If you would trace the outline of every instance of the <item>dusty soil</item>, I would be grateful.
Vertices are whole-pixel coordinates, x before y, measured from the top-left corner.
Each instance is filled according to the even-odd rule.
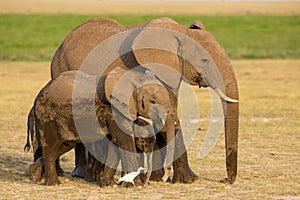
[[[234,15],[239,14],[245,15],[246,14],[257,14],[290,15],[300,15],[300,2],[224,2],[164,2],[166,1],[158,2],[122,2],[108,1],[86,0],[88,1],[80,0],[42,0],[44,1],[36,0],[0,0],[0,13],[61,13],[100,14],[193,14],[216,15],[225,15],[230,14]]]

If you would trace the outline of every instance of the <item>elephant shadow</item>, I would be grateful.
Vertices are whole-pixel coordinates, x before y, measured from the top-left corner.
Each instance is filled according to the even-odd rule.
[[[31,177],[29,173],[29,165],[33,163],[33,160],[30,159],[32,158],[28,158],[23,156],[14,155],[16,156],[6,155],[0,155],[0,181],[8,181],[15,182],[32,183]],[[67,171],[65,171],[63,175],[63,177],[70,180],[71,181],[75,179],[71,176],[71,172]],[[42,181],[41,184],[43,184]]]
[[[26,158],[25,157],[21,157],[17,155],[13,156],[7,155],[1,155],[0,158],[0,180],[9,180],[13,182],[21,181],[23,182],[30,181],[29,177],[28,167],[31,162]]]

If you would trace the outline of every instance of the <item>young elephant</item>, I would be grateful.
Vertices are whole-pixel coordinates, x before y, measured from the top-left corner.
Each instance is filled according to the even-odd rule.
[[[32,107],[30,111],[29,111],[27,123],[27,141],[24,147],[24,151],[28,152],[32,146],[33,151],[34,155],[34,162],[43,156],[42,153],[42,149],[40,137],[36,130],[35,129],[36,124],[35,123],[35,119],[34,108]],[[40,180],[43,175],[44,171],[44,169],[42,169],[42,167],[35,168],[37,167],[33,165],[31,165],[29,172],[34,179],[35,180]],[[56,165],[57,175],[62,176],[64,172],[62,168],[60,167],[59,160],[56,160]]]
[[[78,125],[74,121],[82,120],[85,122],[89,119],[93,119],[96,110],[97,124],[100,123],[103,134],[100,136],[94,133],[99,133],[100,130],[93,128],[98,126],[91,126],[89,121],[86,123],[80,124],[87,135],[88,141],[94,142],[95,141],[105,139],[107,134],[110,133],[113,141],[122,149],[127,151],[135,153],[136,149],[132,140],[132,128],[130,128],[134,119],[124,116],[124,109],[123,102],[118,105],[113,105],[107,98],[108,94],[106,88],[109,84],[112,78],[100,77],[96,78],[78,71],[69,71],[63,73],[55,79],[50,81],[40,92],[37,97],[34,104],[34,113],[37,133],[40,137],[43,156],[34,162],[30,168],[40,172],[45,165],[45,185],[52,185],[59,184],[55,163],[56,159],[63,154],[71,149],[80,142],[87,142],[83,139],[81,134],[79,138]],[[169,140],[174,138],[175,131],[173,113],[168,97],[168,93],[166,89],[155,81],[155,77],[144,70],[139,70],[134,73],[139,82],[144,82],[148,80],[147,84],[140,86],[133,94],[130,101],[130,111],[134,110],[136,113],[130,112],[136,116],[142,116],[148,118],[153,117],[152,121],[156,122],[156,126],[163,127],[162,122],[166,121],[165,127],[167,134],[166,138]],[[129,154],[121,154],[120,155],[125,171],[128,172],[134,171],[138,163],[135,157]],[[78,88],[79,96],[74,96],[73,90],[78,75],[83,81],[95,84],[96,91],[86,85]],[[163,105],[164,109],[165,118],[161,118],[157,113],[151,114],[151,110],[159,110],[159,105]],[[74,108],[75,103],[77,107],[77,115],[75,115]],[[118,72],[114,71],[112,76],[116,75],[120,76]],[[92,93],[96,98],[90,98]],[[39,181],[41,177],[38,177],[35,181]],[[109,97],[115,98],[114,94]],[[85,105],[95,105],[93,107]],[[112,109],[115,110],[113,114]]]
[[[76,131],[72,113],[72,92],[75,79],[78,71],[69,71],[71,72],[64,73],[56,79],[49,82],[39,93],[35,100],[33,110],[34,110],[35,126],[36,135],[40,142],[40,146],[38,148],[42,148],[42,156],[37,159],[29,168],[31,174],[36,182],[41,181],[42,172],[45,171],[45,185],[52,185],[59,184],[60,182],[57,176],[57,170],[55,166],[55,162],[59,156],[73,148],[76,144],[80,142],[80,139]]]

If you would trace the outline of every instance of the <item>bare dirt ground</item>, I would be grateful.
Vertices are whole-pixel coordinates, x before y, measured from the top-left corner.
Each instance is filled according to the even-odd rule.
[[[81,0],[42,0],[0,0],[0,13],[67,13],[90,14],[145,14],[192,14],[217,15],[225,15],[230,14],[234,15],[239,14],[263,14],[286,15],[300,15],[300,2],[208,2],[141,2],[117,2],[113,1]]]
[[[27,114],[33,103],[35,97],[39,91],[49,81],[49,63],[42,63],[36,62],[32,63],[16,62],[0,63],[0,195],[0,199],[152,199],[286,199],[300,199],[300,136],[300,126],[299,122],[300,114],[300,92],[299,88],[300,82],[300,60],[241,60],[233,62],[239,84],[240,94],[240,123],[238,175],[236,183],[232,185],[225,185],[217,181],[226,176],[224,150],[224,132],[213,151],[204,159],[199,159],[199,153],[202,142],[209,125],[210,109],[210,101],[209,94],[206,89],[194,88],[199,101],[201,118],[200,123],[201,130],[197,131],[192,144],[188,150],[190,166],[200,178],[192,184],[151,183],[149,187],[143,189],[131,188],[100,188],[94,184],[86,183],[82,180],[72,178],[70,174],[74,166],[74,153],[70,152],[63,156],[61,164],[66,173],[64,177],[60,178],[62,185],[49,187],[31,182],[28,173],[28,166],[33,160],[32,153],[24,153],[23,148],[26,141],[26,122]]]

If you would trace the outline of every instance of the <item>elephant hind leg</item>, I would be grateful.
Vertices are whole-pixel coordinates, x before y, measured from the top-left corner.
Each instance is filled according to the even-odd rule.
[[[44,148],[44,153],[43,151],[45,166],[45,185],[57,185],[61,184],[61,183],[58,178],[57,165],[56,166],[57,160],[61,155],[70,150],[74,147],[74,145],[70,146],[71,145],[67,146],[61,143],[62,144],[56,144],[50,147],[46,148]]]
[[[45,182],[44,184],[49,186],[53,185],[57,185],[61,184],[61,183],[58,178],[55,165],[55,159],[54,159],[47,157],[47,159],[45,159]]]
[[[59,137],[58,128],[55,122],[53,121],[42,125],[39,129],[41,135],[42,141],[42,147],[43,155],[45,166],[45,185],[57,185],[61,183],[58,178],[56,166],[56,160],[64,153],[68,151],[73,148],[75,143],[74,144],[70,143],[67,144],[62,141]]]
[[[93,173],[92,173],[95,160],[95,158],[89,153],[91,152],[88,152],[87,159],[87,164],[85,176],[84,180],[87,182],[93,182]]]
[[[34,163],[29,166],[29,172],[32,178],[35,183],[40,182],[43,174],[44,174],[44,161],[43,157],[39,157],[41,158],[37,159]]]

